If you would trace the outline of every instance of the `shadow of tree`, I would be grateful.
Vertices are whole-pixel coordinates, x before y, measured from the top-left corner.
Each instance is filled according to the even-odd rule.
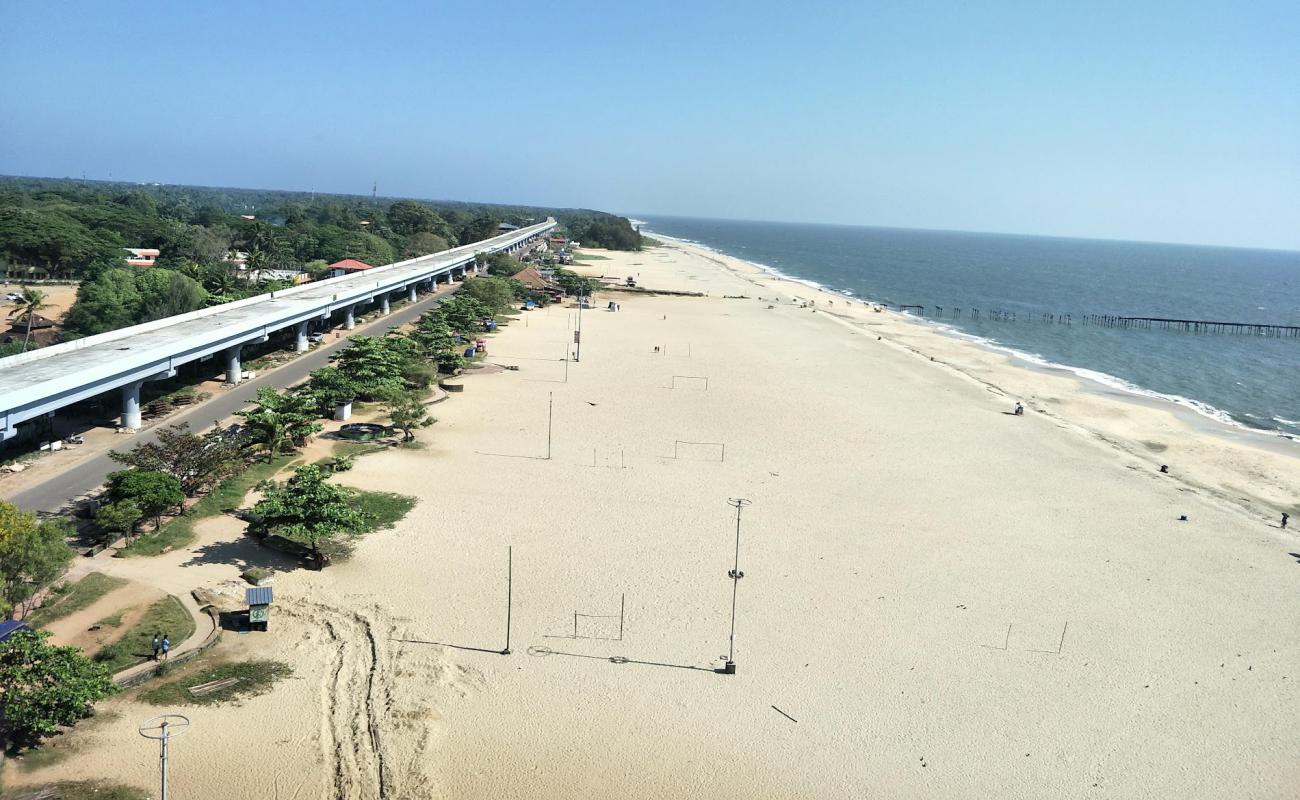
[[[246,534],[239,539],[209,543],[195,549],[190,559],[181,566],[193,566],[205,564],[223,564],[232,565],[244,570],[257,567],[282,571],[286,571],[302,566],[301,562],[293,556],[262,546],[255,537]]]

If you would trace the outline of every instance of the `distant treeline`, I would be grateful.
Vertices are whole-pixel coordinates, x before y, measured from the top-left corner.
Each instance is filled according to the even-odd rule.
[[[249,269],[302,269],[313,262],[353,258],[378,265],[496,236],[501,222],[522,226],[554,216],[583,244],[620,249],[639,249],[640,237],[625,218],[589,210],[421,201],[310,193],[12,177],[0,177],[0,268],[15,278],[26,272],[34,277],[87,278],[106,268],[123,266],[124,247],[160,249],[157,266],[184,272],[186,267],[221,264],[232,250],[247,252]]]

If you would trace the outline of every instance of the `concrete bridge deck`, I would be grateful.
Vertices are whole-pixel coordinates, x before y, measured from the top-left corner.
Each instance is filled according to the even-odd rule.
[[[263,342],[278,331],[294,329],[297,349],[305,352],[310,323],[328,321],[335,312],[343,312],[343,326],[350,329],[356,308],[374,302],[386,314],[390,295],[402,291],[413,299],[417,290],[473,272],[477,252],[516,251],[526,247],[556,226],[554,219],[542,223],[447,251],[192,312],[0,359],[0,438],[11,438],[18,424],[114,389],[123,389],[123,427],[139,428],[139,390],[143,381],[170,378],[181,365],[221,354],[230,382],[238,382],[241,372],[239,358],[242,345]]]

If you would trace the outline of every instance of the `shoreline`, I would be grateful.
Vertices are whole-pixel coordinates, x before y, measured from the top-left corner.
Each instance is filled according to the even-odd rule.
[[[1169,394],[1146,388],[1120,377],[1086,367],[1052,361],[1038,354],[1022,350],[976,334],[968,333],[950,324],[914,316],[909,313],[886,309],[889,313],[985,349],[1007,355],[1024,369],[1071,373],[1085,387],[1099,392],[1172,406],[1229,430],[1296,443],[1293,456],[1300,458],[1300,436],[1278,428],[1256,427],[1236,419],[1230,412],[1194,398]],[[643,223],[643,229],[652,237],[685,248],[694,248],[702,253],[719,255],[742,262],[775,278],[804,286],[812,290],[865,303],[879,302],[847,290],[836,289],[809,278],[793,275],[772,266],[727,253],[704,243],[663,234],[648,227],[650,223]]]
[[[1268,464],[1246,463],[1238,472],[1275,475],[1268,489],[1252,491],[1250,482],[1198,474],[1204,470],[1179,471],[1179,479],[1228,502],[1260,520],[1272,520],[1282,511],[1300,514],[1300,495],[1288,494],[1288,487],[1300,486],[1300,441],[1282,431],[1263,431],[1198,410],[1188,398],[1185,403],[1140,387],[1126,389],[1124,380],[1106,375],[1114,384],[1079,372],[1105,375],[1085,368],[1057,364],[952,328],[887,308],[878,315],[917,337],[916,353],[935,360],[935,356],[920,350],[933,340],[941,340],[945,366],[1006,396],[1008,402],[1034,399],[1033,390],[1015,390],[1018,382],[1037,389],[1038,378],[1070,383],[1079,396],[1101,406],[1109,406],[1121,417],[1142,409],[1175,420],[1176,429],[1160,431],[1163,438],[1187,437],[1218,448],[1251,451]],[[693,242],[649,231],[667,246],[694,253],[759,286],[754,276],[779,284],[789,284],[829,299],[847,301],[846,308],[861,312],[871,301]],[[1093,424],[1099,408],[1081,418],[1042,406],[1033,409],[1099,438],[1156,467],[1166,462],[1147,444],[1158,439],[1127,431],[1118,431]],[[861,323],[842,315],[837,307],[817,309],[854,327]],[[987,360],[996,358],[998,367],[990,369]]]

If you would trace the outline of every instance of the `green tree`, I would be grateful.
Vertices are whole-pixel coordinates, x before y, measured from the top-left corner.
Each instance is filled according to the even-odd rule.
[[[15,309],[10,316],[16,320],[25,320],[25,332],[21,352],[25,352],[29,345],[33,323],[39,312],[53,307],[53,305],[46,302],[48,294],[42,290],[26,287],[22,287],[19,292],[20,298],[11,302]]]
[[[417,428],[428,427],[437,421],[430,415],[422,397],[414,392],[401,392],[390,396],[385,401],[385,409],[389,416],[392,425],[403,432],[403,442],[412,442],[415,438],[413,431]]]
[[[357,395],[357,390],[352,380],[336,367],[328,366],[312,371],[308,383],[299,390],[300,394],[310,398],[322,415],[332,413],[333,405],[341,400],[354,399]]]
[[[321,430],[321,425],[316,422],[319,416],[312,398],[295,393],[281,393],[270,387],[262,387],[257,391],[256,400],[257,406],[252,410],[235,412],[244,418],[256,441],[265,445],[269,461],[282,452],[293,451],[296,441]]]
[[[108,477],[108,496],[113,503],[128,501],[135,503],[144,516],[153,517],[157,524],[161,524],[161,516],[167,511],[182,505],[185,497],[178,479],[161,471],[134,469],[111,473]]]
[[[464,366],[464,361],[454,335],[443,314],[438,311],[433,311],[422,316],[407,337],[416,353],[420,356],[436,363],[438,370],[444,374],[449,374]]]
[[[387,218],[389,226],[398,234],[406,236],[423,232],[433,232],[437,230],[442,220],[434,210],[422,203],[404,200],[395,202],[387,209]]]
[[[304,465],[295,469],[293,477],[284,484],[276,484],[267,489],[263,498],[254,506],[253,513],[260,517],[268,533],[273,533],[307,544],[318,563],[321,559],[321,546],[341,535],[357,535],[364,529],[366,518],[355,506],[354,498],[347,490],[327,482],[325,472],[317,465]]]
[[[147,322],[197,310],[207,305],[208,294],[198,282],[178,272],[155,268],[139,271],[137,281],[142,301],[136,322]]]
[[[117,462],[140,469],[162,472],[176,478],[185,494],[189,497],[215,485],[238,468],[240,460],[239,445],[233,438],[212,434],[198,435],[191,432],[187,422],[164,427],[157,432],[156,441],[143,443],[128,452],[110,451],[109,456]]]
[[[411,258],[441,252],[449,249],[450,245],[445,237],[429,232],[418,232],[408,237],[402,249],[402,255],[406,258]]]
[[[492,310],[475,298],[468,295],[463,295],[459,293],[441,303],[439,309],[444,319],[454,332],[464,335],[476,333],[484,329],[484,321],[492,316]]]
[[[508,309],[513,305],[515,298],[514,284],[508,278],[494,277],[474,277],[466,280],[458,291],[457,296],[464,295],[476,299],[493,312],[500,312]]]
[[[109,503],[101,507],[96,513],[95,522],[105,530],[123,535],[129,543],[137,525],[144,516],[144,512],[136,502],[128,499]]]
[[[411,345],[402,337],[378,337],[357,336],[350,338],[348,345],[330,357],[345,380],[355,389],[357,397],[364,400],[379,399],[402,389],[405,384],[403,377],[406,368],[413,354]]]
[[[23,512],[14,504],[0,500],[0,604],[5,606],[10,618],[25,616],[30,610],[37,593],[64,572],[76,553],[67,545],[66,539],[73,534],[70,524],[63,520],[37,521],[34,514]],[[0,703],[3,699],[4,687],[0,683]]]
[[[0,644],[0,767],[5,753],[18,748],[33,746],[43,738],[92,714],[94,703],[119,691],[105,667],[89,659],[77,647],[49,645],[49,632],[17,631]]]
[[[79,286],[76,301],[64,319],[64,327],[72,332],[83,335],[91,335],[136,324],[142,300],[132,269],[107,269],[91,280],[84,282]]]

